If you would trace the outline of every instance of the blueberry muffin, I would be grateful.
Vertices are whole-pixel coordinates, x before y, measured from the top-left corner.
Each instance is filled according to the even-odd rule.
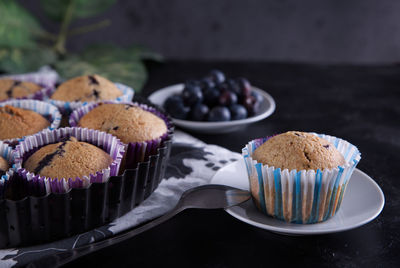
[[[36,133],[46,128],[50,125],[50,122],[40,114],[30,110],[27,110],[7,105],[0,107],[0,140],[19,138]]]
[[[51,178],[56,178],[60,179],[65,178],[72,178],[88,176],[109,167],[113,161],[110,155],[101,149],[89,143],[79,141],[74,137],[70,137],[57,143],[47,145],[42,147],[28,158],[23,165],[25,169],[35,174]]]
[[[0,101],[9,99],[25,97],[35,93],[40,90],[43,88],[41,86],[31,82],[14,80],[12,79],[0,79]]]
[[[0,177],[6,173],[9,168],[9,164],[8,164],[7,160],[0,156]]]
[[[51,99],[62,101],[73,102],[87,102],[105,100],[110,100],[115,99],[119,97],[123,94],[116,86],[116,85],[107,79],[98,75],[94,74],[95,75],[89,75],[77,77],[69,80],[65,82],[58,86],[54,93],[52,94]]]
[[[78,126],[103,131],[116,136],[124,143],[141,142],[147,141],[159,138],[167,132],[167,126],[164,120],[152,113],[134,105],[113,103],[105,104],[104,103],[94,108],[82,117],[79,121]]]
[[[308,170],[327,169],[335,168],[346,163],[345,162],[344,158],[340,152],[328,141],[309,133],[294,131],[290,131],[271,138],[255,150],[252,156],[254,160],[269,166],[273,166],[277,168],[285,169]]]
[[[325,221],[334,215],[338,211],[351,175],[361,157],[357,147],[344,140],[328,135],[291,131],[271,137],[252,140],[241,150],[244,158],[248,175],[250,191],[254,202],[259,211],[268,215],[287,222],[307,224]]]

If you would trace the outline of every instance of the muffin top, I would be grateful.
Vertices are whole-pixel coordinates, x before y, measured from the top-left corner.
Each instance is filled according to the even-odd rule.
[[[0,79],[0,101],[9,99],[14,98],[20,98],[25,97],[34,93],[38,91],[42,88],[41,86],[31,82],[21,81],[10,79]]]
[[[8,164],[7,160],[0,156],[0,176],[4,175],[9,168],[9,164]]]
[[[35,174],[51,178],[72,178],[88,176],[109,167],[113,161],[110,155],[101,149],[89,143],[79,141],[74,137],[69,137],[57,143],[47,145],[42,147],[27,159],[24,164],[24,168]]]
[[[75,101],[80,102],[92,101],[107,100],[112,100],[122,95],[122,93],[116,86],[116,85],[107,79],[95,74],[93,75],[89,75],[77,77],[69,80],[61,84],[56,90],[51,97],[51,99],[71,102]]]
[[[334,145],[327,141],[312,134],[295,131],[290,131],[285,133],[274,136],[269,139],[255,150],[252,156],[253,159],[268,166],[272,166],[283,169],[309,170],[312,169],[314,170],[321,169],[319,170],[335,168],[346,163],[345,162],[344,158],[340,152],[336,149]]]
[[[139,107],[126,104],[100,104],[82,117],[79,122],[78,125],[82,127],[104,131],[118,137],[123,143],[136,142],[142,142],[158,138],[167,132],[167,126],[163,119],[162,119],[150,112],[146,111]]]
[[[36,133],[46,128],[50,125],[50,122],[41,115],[33,111],[19,108],[7,105],[3,106],[5,107],[0,107],[0,140],[19,138]]]

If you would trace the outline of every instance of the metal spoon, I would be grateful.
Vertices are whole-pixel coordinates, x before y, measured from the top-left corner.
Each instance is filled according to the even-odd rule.
[[[62,252],[37,260],[29,264],[28,267],[57,267],[67,263],[87,254],[118,243],[126,240],[134,236],[150,229],[166,221],[187,208],[211,209],[228,208],[240,204],[246,201],[250,198],[250,193],[247,191],[223,185],[205,185],[190,189],[184,192],[174,209],[160,217],[140,227],[123,232],[111,238]]]

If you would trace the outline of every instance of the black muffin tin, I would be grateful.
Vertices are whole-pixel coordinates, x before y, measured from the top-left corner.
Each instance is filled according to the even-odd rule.
[[[108,223],[130,211],[153,193],[163,178],[170,153],[172,143],[173,127],[171,127],[167,138],[159,149],[157,155],[151,155],[147,161],[139,163],[135,169],[126,169],[122,175],[110,177],[106,183],[93,183],[87,188],[75,188],[63,194],[52,193],[41,196],[30,195],[17,175],[10,180],[10,186],[5,199],[0,200],[0,248],[23,246],[48,242],[85,232]]]

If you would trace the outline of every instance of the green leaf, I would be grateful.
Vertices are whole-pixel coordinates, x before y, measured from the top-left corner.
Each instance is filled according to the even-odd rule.
[[[35,71],[42,66],[54,63],[56,60],[56,56],[52,50],[48,49],[41,48],[31,49],[9,48],[0,48],[0,70],[7,73],[21,73],[26,72]]]
[[[93,16],[101,13],[107,10],[111,6],[115,3],[115,0],[40,0],[44,11],[51,19],[58,21],[62,21],[65,13],[70,3],[74,5],[73,14],[73,18],[85,18]]]
[[[78,76],[96,73],[105,77],[112,81],[122,83],[134,88],[137,92],[141,90],[147,79],[147,74],[146,69],[143,63],[143,59],[162,60],[162,58],[159,54],[152,51],[141,46],[132,46],[125,49],[110,45],[97,45],[86,48],[87,49],[78,55],[71,56],[64,60],[57,63],[56,68],[62,77],[67,79]]]
[[[115,60],[109,61],[110,57],[102,57],[101,64],[99,64],[100,61],[90,62],[80,59],[76,56],[72,56],[62,61],[57,62],[55,66],[61,77],[67,79],[78,76],[92,74],[96,73],[109,79],[115,82],[119,82],[134,88],[136,92],[139,92],[147,79],[147,73],[144,64],[140,60],[124,61],[117,61]]]
[[[125,51],[125,53],[136,55],[143,60],[150,60],[160,62],[164,61],[164,59],[162,55],[144,46],[138,45],[134,45],[130,47],[128,47]]]
[[[19,48],[34,48],[36,45],[34,39],[43,32],[42,31],[39,25],[33,16],[26,10],[19,5],[16,1],[12,0],[0,0],[0,47]]]

